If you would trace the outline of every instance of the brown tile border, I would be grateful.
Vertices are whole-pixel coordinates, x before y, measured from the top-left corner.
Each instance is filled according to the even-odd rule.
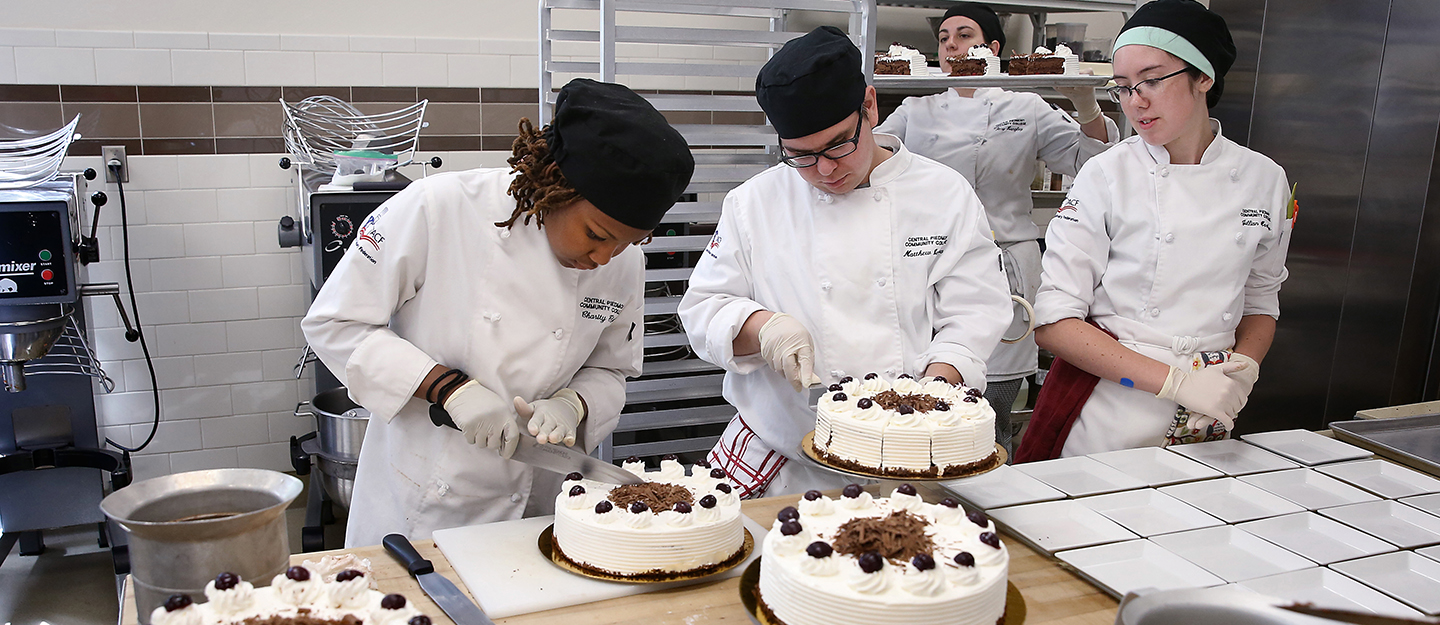
[[[413,87],[352,87],[351,92],[352,102],[400,102],[413,103],[417,101],[416,96],[417,88]]]
[[[480,88],[480,102],[485,103],[539,103],[539,90],[526,88]]]
[[[210,87],[206,86],[193,87],[189,86],[138,86],[138,97],[140,102],[173,103],[208,103],[212,101]]]
[[[144,155],[183,155],[216,154],[216,141],[212,138],[201,138],[185,139],[142,139],[142,149]]]
[[[456,103],[481,103],[480,88],[449,88],[419,87],[417,91],[417,101],[427,99],[431,102]]]
[[[272,153],[284,151],[279,100],[295,102],[313,95],[329,95],[351,103],[366,113],[389,113],[425,98],[433,104],[427,111],[429,125],[420,138],[419,149],[427,151],[509,151],[514,140],[515,124],[520,117],[537,118],[540,90],[531,88],[201,86],[33,85],[0,85],[0,120],[28,130],[52,130],[78,113],[82,113],[82,139],[71,146],[71,155],[97,155],[101,145],[124,145],[131,154],[215,154]],[[755,112],[699,111],[665,111],[674,124],[763,124],[763,114]],[[642,93],[749,95],[742,92],[711,92],[700,90],[636,90]]]
[[[282,99],[282,87],[250,86],[217,86],[212,88],[212,97],[214,102],[276,102]]]
[[[101,156],[103,146],[121,145],[125,147],[127,154],[142,155],[142,140],[137,138],[123,139],[114,138],[96,139],[83,139],[72,142],[67,152],[69,156]]]
[[[61,85],[60,90],[61,100],[65,102],[116,103],[129,103],[138,102],[136,86],[105,86],[83,85]]]
[[[0,85],[0,101],[13,102],[60,102],[60,87],[56,85],[23,85],[11,84],[9,85]]]

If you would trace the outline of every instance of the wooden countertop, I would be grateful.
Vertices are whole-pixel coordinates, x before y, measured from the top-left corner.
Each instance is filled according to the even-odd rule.
[[[603,625],[642,622],[652,625],[693,625],[701,623],[745,624],[749,622],[739,597],[739,577],[720,581],[500,619],[496,623],[510,625]],[[1005,541],[1010,554],[1009,580],[1020,590],[1027,607],[1027,625],[1113,625],[1118,602],[1071,572],[1059,561],[1042,555],[1013,539]],[[292,563],[346,551],[370,560],[380,591],[402,593],[438,625],[453,625],[381,545],[347,550],[293,555]],[[746,515],[765,524],[783,507],[797,503],[798,495],[746,501],[741,508]],[[437,571],[469,593],[451,566],[431,540],[414,542],[421,554],[433,562]],[[128,581],[119,625],[136,625],[135,607]],[[935,502],[947,495],[934,483],[914,483],[925,501]],[[888,494],[897,483],[886,482],[866,488],[869,492]]]

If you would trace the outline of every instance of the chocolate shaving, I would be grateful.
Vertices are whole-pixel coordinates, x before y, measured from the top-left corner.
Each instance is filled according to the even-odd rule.
[[[855,518],[841,525],[833,542],[834,550],[840,553],[857,557],[865,552],[874,551],[896,564],[907,562],[919,553],[931,553],[936,549],[933,540],[925,532],[928,522],[903,510],[894,512],[884,518],[868,517]]]
[[[694,496],[688,488],[679,485],[664,483],[646,483],[619,486],[609,492],[607,499],[624,508],[629,508],[631,504],[637,501],[644,502],[653,514],[672,509],[675,504],[682,502],[691,505],[695,504]]]
[[[889,410],[894,410],[901,405],[906,405],[918,412],[928,412],[934,409],[939,399],[927,394],[913,394],[901,395],[892,390],[887,390],[874,395],[871,399],[883,408]]]

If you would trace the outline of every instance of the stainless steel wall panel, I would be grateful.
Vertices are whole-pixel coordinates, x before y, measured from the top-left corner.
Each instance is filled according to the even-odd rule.
[[[1391,4],[1372,126],[1349,266],[1348,281],[1326,411],[1326,421],[1351,418],[1356,411],[1420,399],[1396,397],[1394,392],[1403,352],[1412,352],[1411,361],[1428,359],[1428,350],[1402,345],[1402,332],[1406,323],[1429,326],[1434,319],[1406,319],[1407,303],[1417,266],[1418,244],[1440,118],[1440,53],[1433,36],[1440,31],[1440,4],[1432,0],[1394,0]]]
[[[1242,145],[1249,145],[1251,114],[1255,92],[1257,63],[1260,55],[1261,35],[1263,29],[1266,4],[1265,0],[1210,0],[1210,8],[1224,17],[1230,30],[1237,49],[1237,58],[1225,78],[1225,87],[1220,102],[1211,111],[1212,116],[1221,121],[1226,136]]]
[[[1271,0],[1265,3],[1264,29],[1257,64],[1249,146],[1279,163],[1299,186],[1301,213],[1288,254],[1289,277],[1280,294],[1281,317],[1276,339],[1246,410],[1238,426],[1241,432],[1293,428],[1319,429],[1332,412],[1327,403],[1349,276],[1350,254],[1355,232],[1390,8],[1388,0]]]

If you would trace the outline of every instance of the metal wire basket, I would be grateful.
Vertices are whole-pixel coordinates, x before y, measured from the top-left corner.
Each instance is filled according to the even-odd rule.
[[[74,317],[70,316],[62,336],[43,358],[27,362],[24,367],[26,377],[42,375],[83,375],[93,378],[101,385],[107,394],[115,389],[115,383],[102,368],[92,348],[79,328]]]
[[[321,95],[307,98],[295,104],[280,100],[284,114],[284,136],[287,150],[298,163],[320,172],[333,173],[337,165],[335,151],[370,150],[396,155],[396,162],[391,168],[405,166],[412,162],[420,131],[426,124],[422,119],[429,100],[424,100],[395,111],[367,116],[349,103],[334,97]]]
[[[21,189],[31,187],[48,181],[56,175],[72,141],[82,136],[75,132],[80,117],[78,113],[66,126],[42,136],[17,139],[0,139],[0,189]]]

